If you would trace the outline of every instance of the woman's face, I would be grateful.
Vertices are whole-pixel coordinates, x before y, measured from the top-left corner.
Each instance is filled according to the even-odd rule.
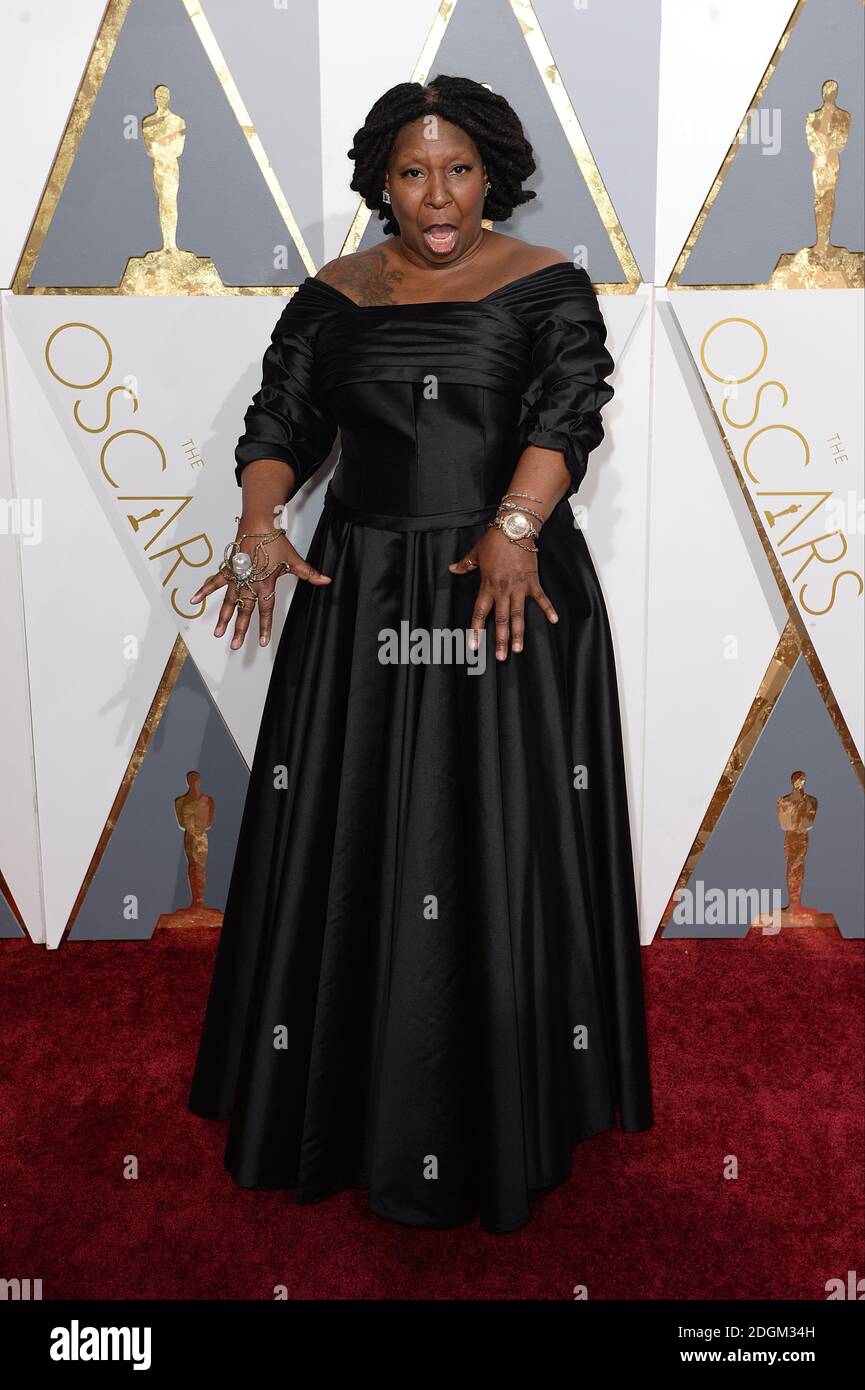
[[[450,263],[459,260],[480,236],[486,174],[476,145],[462,129],[438,116],[430,115],[405,125],[397,134],[388,163],[385,183],[404,246],[415,252],[428,264]]]

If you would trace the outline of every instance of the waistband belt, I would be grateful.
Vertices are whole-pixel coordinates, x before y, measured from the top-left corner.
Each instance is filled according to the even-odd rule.
[[[497,503],[480,508],[433,514],[403,516],[376,513],[352,507],[336,499],[328,488],[323,503],[331,514],[339,519],[363,526],[399,532],[412,532],[469,526],[491,520],[498,508]]]

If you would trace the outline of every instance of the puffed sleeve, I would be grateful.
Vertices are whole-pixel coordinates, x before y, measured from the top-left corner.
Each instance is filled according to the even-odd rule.
[[[607,331],[597,296],[586,271],[573,266],[574,274],[564,287],[559,286],[534,307],[531,326],[533,335],[528,389],[523,393],[520,426],[522,448],[530,444],[562,452],[572,480],[571,493],[577,491],[586,473],[589,454],[604,438],[601,410],[614,396],[614,388],[606,379],[614,369],[614,361],[605,346]]]
[[[244,429],[235,448],[235,475],[238,485],[242,485],[241,474],[246,464],[260,458],[275,458],[288,462],[294,469],[299,489],[326,459],[333,445],[338,425],[317,391],[315,377],[315,339],[324,315],[320,300],[306,282],[300,287],[286,305],[271,334],[271,341],[263,356],[261,388],[254,395],[244,417]]]

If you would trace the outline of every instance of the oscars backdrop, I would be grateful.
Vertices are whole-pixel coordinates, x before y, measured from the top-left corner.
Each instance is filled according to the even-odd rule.
[[[8,81],[2,90],[4,189],[0,467],[0,637],[3,654],[0,827],[0,931],[55,948],[66,938],[136,938],[220,921],[274,645],[232,652],[212,635],[217,613],[190,600],[231,539],[240,502],[232,454],[273,325],[296,286],[328,259],[375,243],[381,226],[350,190],[347,150],[370,105],[388,86],[441,73],[468,75],[507,95],[536,151],[535,199],[499,230],[564,251],[589,270],[608,325],[616,394],[575,506],[608,600],[619,672],[644,943],[658,935],[746,937],[810,927],[848,937],[863,935],[863,587],[863,0],[726,0],[399,0],[109,0],[36,0],[3,17]],[[285,512],[293,541],[303,550],[317,521],[331,460]],[[277,637],[293,590],[278,586]]]

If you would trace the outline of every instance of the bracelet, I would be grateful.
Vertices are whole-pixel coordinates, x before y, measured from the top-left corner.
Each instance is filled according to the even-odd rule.
[[[499,505],[498,510],[502,510],[513,511],[533,516],[543,525],[546,519],[540,514],[532,509],[517,503],[502,501]]]
[[[543,506],[543,500],[531,494],[518,491],[510,491],[505,493],[496,512],[515,513],[534,517],[541,527],[546,523],[546,518],[538,512],[522,503],[515,503],[508,499],[515,498],[524,498],[530,501],[535,501]],[[505,527],[505,533],[509,539],[515,540],[521,533],[518,526]],[[532,535],[536,540],[538,534],[536,529],[529,524],[528,530],[524,530],[521,534]]]

